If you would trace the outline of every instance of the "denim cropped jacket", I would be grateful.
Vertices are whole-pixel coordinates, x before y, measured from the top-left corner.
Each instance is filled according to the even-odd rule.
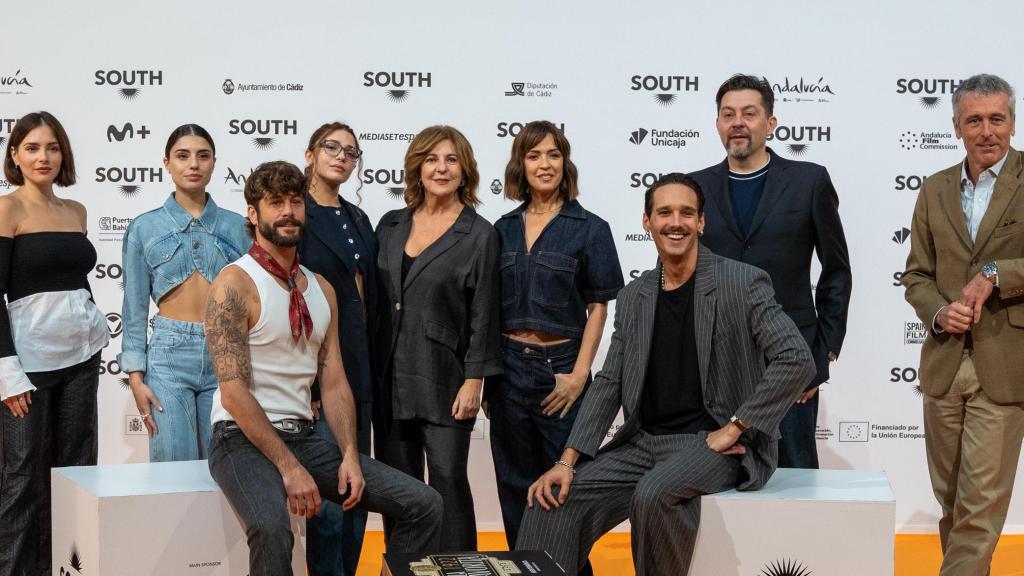
[[[246,220],[238,214],[218,207],[208,193],[202,215],[195,219],[175,200],[173,192],[162,207],[141,214],[131,222],[123,240],[122,266],[124,271],[124,295],[122,309],[122,351],[118,356],[118,362],[123,372],[146,371],[147,329],[151,299],[156,303],[171,290],[186,281],[193,273],[198,272],[211,283],[223,267],[245,253],[253,242],[246,229]]]
[[[526,250],[524,213],[527,203],[504,215],[494,224],[500,240],[501,308],[501,331],[506,332],[522,329],[538,330],[573,339],[581,339],[587,318],[587,304],[613,300],[624,283],[613,237],[606,221],[584,209],[577,200],[567,202],[541,232],[530,251]]]

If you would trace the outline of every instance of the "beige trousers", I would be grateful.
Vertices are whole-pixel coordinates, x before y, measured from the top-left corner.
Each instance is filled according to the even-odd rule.
[[[988,572],[991,558],[1005,522],[1024,434],[1024,404],[996,404],[981,389],[975,370],[972,351],[965,349],[958,372],[948,392],[940,397],[924,396],[924,420],[929,471],[934,494],[943,510],[939,525],[943,556],[940,576],[985,576]]]

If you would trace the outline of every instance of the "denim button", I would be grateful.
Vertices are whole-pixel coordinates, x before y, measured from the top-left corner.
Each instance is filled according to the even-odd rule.
[[[359,260],[360,258],[360,254],[358,253],[357,252],[354,256],[355,260]]]
[[[401,309],[401,303],[396,303],[395,306],[396,311],[400,311]]]
[[[198,250],[200,248],[200,244],[198,241],[194,241],[196,242],[193,242],[192,246],[194,250]]]
[[[528,354],[532,352],[532,350],[528,347],[524,347],[523,352]]]

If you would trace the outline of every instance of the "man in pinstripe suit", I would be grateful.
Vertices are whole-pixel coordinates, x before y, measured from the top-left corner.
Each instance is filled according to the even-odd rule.
[[[700,520],[700,495],[732,489],[755,490],[763,486],[776,468],[778,425],[795,397],[815,374],[814,361],[800,332],[775,301],[769,275],[757,268],[716,256],[697,242],[704,226],[701,186],[687,175],[676,173],[664,176],[646,192],[643,224],[655,241],[661,263],[619,292],[613,334],[604,367],[590,386],[560,461],[532,485],[517,549],[547,549],[569,574],[576,574],[596,539],[625,519],[631,519],[634,563],[638,576],[687,573]],[[598,449],[621,406],[625,423],[606,446]]]

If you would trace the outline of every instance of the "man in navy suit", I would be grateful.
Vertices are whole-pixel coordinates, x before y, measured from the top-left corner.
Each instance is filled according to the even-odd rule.
[[[728,155],[724,161],[691,175],[705,190],[708,216],[702,243],[717,254],[765,269],[772,281],[776,299],[800,330],[811,349],[816,365],[816,375],[795,401],[780,425],[779,467],[818,468],[815,435],[818,401],[817,388],[829,378],[829,363],[838,357],[845,334],[852,279],[846,242],[838,210],[838,198],[826,168],[817,164],[783,159],[765,145],[778,122],[773,114],[774,94],[767,80],[738,73],[722,84],[717,93],[717,129]],[[811,258],[815,251],[822,267],[812,298],[810,278]]]

